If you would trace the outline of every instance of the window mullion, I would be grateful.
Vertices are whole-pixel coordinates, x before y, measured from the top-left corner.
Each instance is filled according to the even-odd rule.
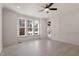
[[[25,21],[25,35],[26,37],[27,33],[26,29],[27,30],[26,26],[27,28],[26,24],[27,26],[26,18]]]

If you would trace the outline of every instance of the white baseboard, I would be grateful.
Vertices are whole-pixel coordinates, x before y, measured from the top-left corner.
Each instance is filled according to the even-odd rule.
[[[73,42],[61,40],[55,39],[50,39],[53,40],[61,42],[70,44],[79,46],[79,44]]]

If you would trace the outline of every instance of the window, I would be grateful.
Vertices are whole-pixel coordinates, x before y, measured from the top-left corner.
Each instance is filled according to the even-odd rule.
[[[31,20],[27,20],[27,35],[33,35],[33,21]]]
[[[34,33],[35,35],[39,35],[39,21],[35,20],[34,23]]]
[[[25,35],[25,19],[19,19],[19,35]]]
[[[17,25],[18,31],[18,36],[28,36],[26,35],[30,36],[35,35],[39,35],[39,20],[31,20],[21,19],[21,17],[18,21],[18,27]]]

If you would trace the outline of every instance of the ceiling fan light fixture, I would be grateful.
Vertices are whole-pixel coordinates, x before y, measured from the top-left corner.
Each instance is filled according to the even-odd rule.
[[[43,10],[48,11],[49,11],[49,8],[47,8]]]
[[[44,12],[49,13],[50,10],[57,10],[57,8],[51,8],[51,6],[55,3],[49,3],[47,6],[47,3],[43,10],[39,10],[42,11],[46,11]]]

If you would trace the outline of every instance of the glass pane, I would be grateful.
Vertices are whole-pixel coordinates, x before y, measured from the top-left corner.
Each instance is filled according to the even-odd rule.
[[[31,27],[32,29],[33,24],[32,26],[33,22],[30,20],[28,20],[27,23],[27,27]]]
[[[37,28],[39,27],[39,21],[35,20],[35,24],[34,27]]]
[[[28,28],[27,31],[27,35],[33,35],[33,33],[32,28]]]
[[[38,32],[38,28],[35,28],[34,31],[37,32]]]
[[[32,28],[28,28],[28,32],[32,32]]]
[[[26,22],[31,23],[32,23],[32,20],[29,20]]]
[[[20,27],[25,27],[25,20],[23,19],[19,19],[19,23]]]
[[[35,28],[38,28],[38,24],[35,24]]]
[[[28,24],[28,27],[32,27],[32,24]]]
[[[38,35],[39,33],[39,21],[37,20],[35,20],[34,25],[34,35]]]
[[[36,35],[38,35],[38,33],[33,33]]]
[[[19,28],[19,35],[25,35],[25,28]]]

